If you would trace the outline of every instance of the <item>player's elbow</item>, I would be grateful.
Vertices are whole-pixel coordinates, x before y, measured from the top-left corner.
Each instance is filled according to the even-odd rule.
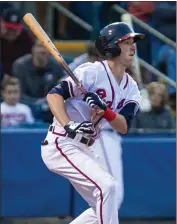
[[[122,127],[120,132],[121,134],[126,135],[128,132],[128,128],[126,122]]]
[[[58,100],[60,99],[58,98],[63,99],[63,97],[57,94],[53,93],[48,93],[46,97],[46,99],[49,105],[53,102],[57,101]]]

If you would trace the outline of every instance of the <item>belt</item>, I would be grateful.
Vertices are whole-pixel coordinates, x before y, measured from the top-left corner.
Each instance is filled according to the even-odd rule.
[[[80,140],[78,141],[88,146],[89,147],[93,145],[95,141],[94,139],[90,138],[89,139],[83,136],[82,136]],[[77,133],[68,133],[66,136],[72,139],[74,139],[76,137]],[[50,125],[49,127],[49,131],[52,132],[54,127],[55,126]]]

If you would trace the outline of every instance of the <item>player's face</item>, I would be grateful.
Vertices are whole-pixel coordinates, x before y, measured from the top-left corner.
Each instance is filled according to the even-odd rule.
[[[119,57],[118,57],[120,62],[127,68],[131,67],[133,62],[133,58],[135,53],[135,47],[133,38],[132,38],[125,40],[119,43],[119,47],[121,48],[121,53]]]
[[[20,89],[19,85],[7,85],[4,90],[2,94],[3,96],[4,101],[9,105],[16,105],[18,102],[20,98]]]

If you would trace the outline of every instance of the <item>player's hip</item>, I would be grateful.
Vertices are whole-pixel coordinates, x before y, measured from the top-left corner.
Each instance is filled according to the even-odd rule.
[[[59,159],[63,157],[62,153],[68,155],[72,154],[77,153],[78,150],[88,155],[90,155],[92,154],[89,144],[92,144],[92,140],[91,142],[81,136],[76,136],[76,138],[71,138],[72,136],[71,137],[67,135],[67,133],[56,126],[52,126],[52,124],[49,128],[47,135],[44,141],[42,142],[41,147],[41,151],[43,160],[48,160],[55,159],[55,156],[59,157],[57,158]],[[94,144],[94,139],[93,142]]]
[[[88,138],[87,136],[83,136],[82,134],[78,133],[67,134],[63,127],[55,125],[53,125],[53,124],[49,126],[48,132],[44,142],[43,141],[42,145],[51,144],[56,145],[56,138],[58,143],[64,146],[71,145],[73,145],[82,149],[85,148],[87,148],[88,151],[90,146],[91,147],[94,143],[96,141],[92,138]]]

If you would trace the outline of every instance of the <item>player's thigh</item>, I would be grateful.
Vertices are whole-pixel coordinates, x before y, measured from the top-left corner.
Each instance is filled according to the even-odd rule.
[[[59,141],[55,140],[55,148],[53,144],[42,148],[43,159],[48,168],[53,172],[63,176],[69,180],[80,194],[90,203],[96,204],[92,199],[95,198],[92,196],[102,189],[106,189],[107,185],[111,185],[114,181],[112,177],[99,166],[99,164],[88,155],[82,149],[77,147],[77,146],[70,143],[66,143],[66,141]],[[46,154],[43,152],[46,150]],[[88,198],[91,198],[90,202]]]
[[[112,132],[103,131],[100,138],[94,145],[94,151],[98,154],[100,163],[103,165],[104,169],[112,175],[115,179],[119,179],[119,173],[122,173],[122,155],[121,140],[119,136],[116,133]]]
[[[100,163],[104,164],[103,165],[103,168],[113,176],[117,183],[118,196],[118,200],[120,205],[123,200],[124,194],[123,173],[123,168],[122,153],[121,138],[115,132],[111,132],[103,131],[103,132],[100,138],[95,146],[95,150],[97,154],[98,152]],[[110,146],[111,143],[111,148]]]

